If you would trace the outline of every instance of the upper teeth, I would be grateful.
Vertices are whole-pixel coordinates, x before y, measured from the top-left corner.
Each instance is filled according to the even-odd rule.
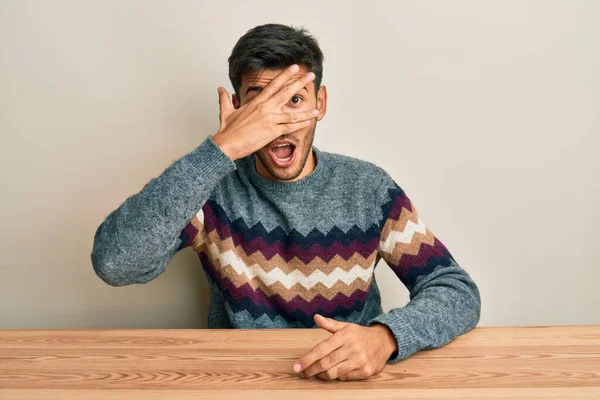
[[[280,147],[287,146],[290,144],[281,144],[274,146],[275,147]]]

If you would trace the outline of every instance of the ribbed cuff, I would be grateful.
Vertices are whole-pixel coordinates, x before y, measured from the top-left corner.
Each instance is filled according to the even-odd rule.
[[[208,186],[213,186],[225,176],[236,169],[236,165],[234,161],[221,150],[215,143],[212,137],[208,137],[195,149],[183,158],[183,160],[187,166],[187,172],[194,174],[197,178],[202,180],[203,185]]]
[[[407,358],[413,354],[420,350],[419,345],[412,328],[406,319],[402,309],[397,309],[392,313],[384,313],[374,318],[367,323],[368,326],[378,323],[385,325],[391,330],[395,337],[398,349],[387,361],[388,364],[392,364]]]

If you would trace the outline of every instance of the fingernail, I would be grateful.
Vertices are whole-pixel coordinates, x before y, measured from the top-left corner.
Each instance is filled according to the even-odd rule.
[[[299,66],[296,64],[294,64],[293,66],[292,64],[291,71],[295,73],[296,72],[299,70]]]
[[[317,109],[315,109],[311,112],[315,115],[318,115],[319,114],[319,110]]]
[[[301,368],[301,365],[299,364],[295,364],[293,367],[293,368],[296,373],[300,372]]]
[[[306,77],[309,78],[314,78],[315,74],[312,72],[310,72],[306,74]]]

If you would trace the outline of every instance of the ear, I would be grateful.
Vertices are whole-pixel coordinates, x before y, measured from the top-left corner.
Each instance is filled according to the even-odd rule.
[[[236,93],[232,94],[232,102],[235,109],[237,109],[241,106],[241,102],[237,95],[235,94]]]
[[[321,85],[321,86],[318,91],[317,98],[317,104],[316,108],[320,111],[318,116],[316,117],[317,121],[321,121],[324,117],[326,113],[327,109],[327,90],[325,85]]]

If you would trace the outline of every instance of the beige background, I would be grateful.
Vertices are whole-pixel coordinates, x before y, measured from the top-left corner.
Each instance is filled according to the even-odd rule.
[[[229,87],[226,59],[237,39],[251,27],[268,22],[304,25],[319,39],[326,57],[324,79],[329,91],[329,112],[317,130],[317,147],[372,161],[385,168],[410,195],[424,219],[479,284],[484,299],[481,325],[600,324],[598,281],[600,277],[600,176],[600,1],[472,1],[306,2],[258,1],[233,2],[171,1],[4,1],[0,2],[0,159],[2,175],[0,309],[0,328],[204,327],[208,296],[204,276],[191,249],[179,253],[162,276],[148,284],[112,289],[95,276],[89,258],[95,228],[113,208],[218,128],[217,85]],[[386,309],[406,303],[406,291],[383,262],[377,270]]]

